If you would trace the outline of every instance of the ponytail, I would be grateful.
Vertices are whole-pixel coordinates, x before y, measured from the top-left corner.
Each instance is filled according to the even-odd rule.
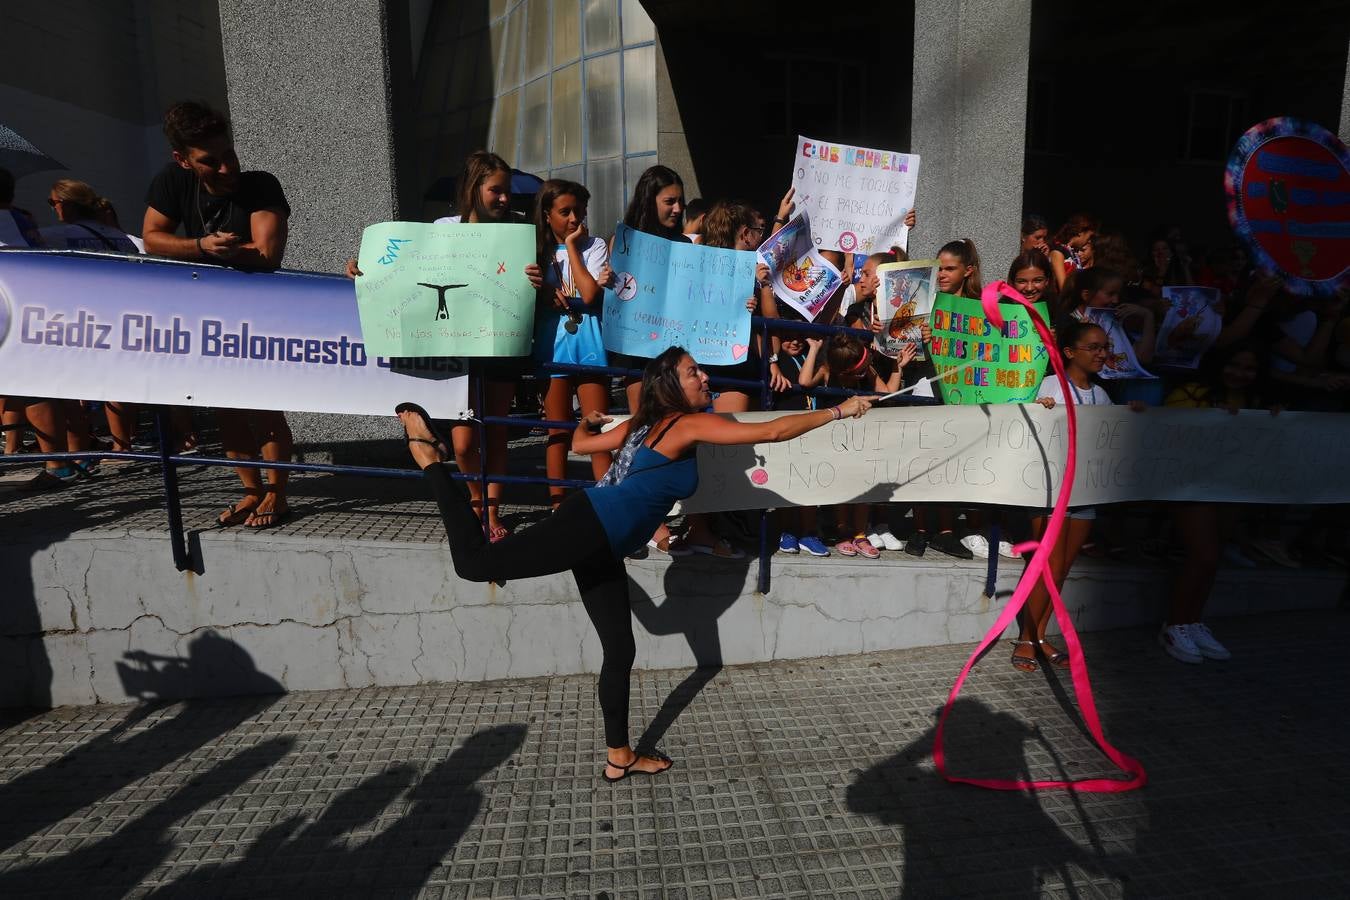
[[[973,241],[967,238],[952,241],[943,246],[939,251],[939,255],[945,254],[956,257],[962,266],[970,269],[970,273],[963,280],[960,290],[960,296],[968,298],[979,299],[982,289],[982,279],[979,256]]]

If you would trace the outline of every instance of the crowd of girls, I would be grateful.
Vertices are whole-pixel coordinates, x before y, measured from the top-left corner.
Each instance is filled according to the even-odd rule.
[[[1162,287],[1188,283],[1220,286],[1224,331],[1198,370],[1167,374],[1151,388],[1156,403],[1271,408],[1341,409],[1350,384],[1350,327],[1342,324],[1343,299],[1315,302],[1293,295],[1271,278],[1251,278],[1233,251],[1215,251],[1197,266],[1177,228],[1160,230],[1139,263],[1121,233],[1105,230],[1096,216],[1076,212],[1057,228],[1037,215],[1024,218],[1018,255],[1007,270],[1007,281],[1031,301],[1046,303],[1078,404],[1133,401],[1128,385],[1100,380],[1101,363],[1114,349],[1090,311],[1104,310],[1119,321],[1141,366],[1151,365],[1159,326],[1167,310]],[[547,180],[534,198],[537,259],[523,274],[538,290],[534,359],[476,364],[473,377],[483,381],[489,415],[506,415],[523,374],[535,374],[542,417],[555,422],[607,416],[612,400],[634,411],[641,402],[642,378],[627,375],[616,393],[608,376],[539,367],[559,363],[642,370],[648,360],[606,352],[602,338],[603,291],[613,280],[609,257],[627,229],[710,247],[754,251],[795,209],[790,190],[770,220],[740,200],[687,201],[679,173],[658,164],[640,174],[617,234],[605,240],[588,230],[588,189],[572,181]],[[800,508],[778,512],[779,552],[876,558],[886,551],[922,556],[930,550],[958,558],[1013,555],[1008,540],[991,547],[985,533],[996,522],[1011,539],[1032,536],[1045,528],[1042,514],[996,508],[966,509],[953,504],[844,504],[830,509]],[[912,348],[891,357],[855,332],[819,338],[786,334],[755,338],[745,362],[700,370],[713,380],[709,411],[738,413],[757,408],[758,391],[716,384],[720,378],[756,380],[767,355],[775,409],[813,409],[817,387],[888,393],[906,386],[938,403],[926,379],[936,374],[931,361],[916,359]],[[1212,505],[1189,505],[1157,514],[1159,540],[1185,551],[1163,637],[1168,650],[1179,659],[1222,658],[1227,654],[1201,622],[1203,600],[1221,558],[1249,566],[1255,559],[1295,564],[1279,523],[1244,532],[1239,517],[1222,517]],[[861,258],[825,251],[846,279],[816,322],[880,331],[875,311],[879,264],[908,259],[899,247]],[[475,153],[461,176],[458,216],[444,221],[510,221],[510,167],[495,154]],[[1053,552],[1052,573],[1061,584],[1079,553],[1120,554],[1128,524],[1116,511],[1075,509]],[[681,535],[659,520],[636,551],[742,557],[721,516],[688,516]],[[943,242],[936,256],[938,290],[976,299],[985,280],[977,247],[967,238]],[[1016,668],[1067,664],[1063,653],[1046,641],[1048,596],[1042,589],[1033,595],[1012,658]],[[488,428],[485,448],[478,448],[476,428],[454,427],[449,446],[462,472],[506,472],[506,429]],[[611,467],[612,449],[579,439],[569,428],[554,428],[547,439],[546,474],[553,480],[565,478],[569,450],[589,455],[591,476],[600,480]],[[1344,532],[1324,517],[1302,535],[1304,553],[1319,560],[1342,561]],[[775,300],[766,267],[760,266],[746,296],[747,309],[770,318],[796,315]],[[470,504],[478,512],[487,501],[487,541],[501,541],[511,533],[498,514],[502,486],[490,483],[485,499],[470,481]],[[1044,380],[1040,402],[1051,407],[1064,402],[1054,378]],[[1251,383],[1240,390],[1231,383],[1235,371],[1249,372]],[[555,511],[565,500],[565,490],[553,486],[549,498]]]

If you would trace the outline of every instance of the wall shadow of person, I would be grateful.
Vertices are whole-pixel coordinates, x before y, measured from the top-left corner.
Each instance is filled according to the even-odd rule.
[[[1086,817],[1082,823],[1093,847],[1087,849],[1071,839],[1041,805],[1035,792],[991,790],[945,782],[925,761],[931,758],[936,725],[897,754],[860,773],[846,791],[848,809],[902,829],[904,852],[902,897],[990,894],[1013,897],[1041,896],[1041,874],[1055,871],[1070,885],[1075,878],[1067,867],[1074,866],[1097,876],[1112,877],[1110,858],[1101,848]],[[1042,740],[1039,732],[1012,715],[994,711],[977,700],[959,698],[949,717],[945,743],[949,757],[964,760],[983,777],[1031,779],[1026,759],[1026,743]],[[1001,847],[996,870],[987,865],[991,846]],[[967,866],[953,863],[964,858],[972,862]]]
[[[739,560],[686,557],[673,557],[663,573],[663,593],[659,603],[629,575],[631,608],[640,625],[650,634],[657,636],[683,635],[695,660],[695,669],[673,689],[635,744],[640,753],[654,750],[675,721],[723,668],[723,653],[718,619],[742,596],[749,567],[757,562],[757,558],[748,554]]]
[[[177,713],[142,728],[172,704],[171,699],[195,692],[209,693],[225,676],[243,692],[276,695],[284,691],[280,683],[258,670],[245,649],[209,630],[190,641],[187,658],[159,657],[136,651],[124,655],[133,665],[116,664],[125,692],[145,700],[113,728],[77,746],[58,759],[0,785],[0,848],[7,848],[119,790],[166,767],[195,750],[219,738],[275,702],[276,696],[247,697],[227,702],[204,700],[185,702]]]
[[[305,826],[303,816],[293,816],[267,829],[238,861],[202,866],[153,894],[157,897],[195,898],[211,894],[215,885],[226,884],[256,895],[275,894],[289,890],[311,892],[321,888],[315,880],[325,880],[335,893],[378,892],[381,896],[416,897],[434,870],[457,844],[481,809],[485,797],[475,783],[520,750],[528,729],[522,723],[481,729],[418,780],[414,767],[401,763],[368,778],[336,798],[312,824]],[[405,798],[409,809],[396,821],[363,843],[357,843],[356,833],[398,799]]]

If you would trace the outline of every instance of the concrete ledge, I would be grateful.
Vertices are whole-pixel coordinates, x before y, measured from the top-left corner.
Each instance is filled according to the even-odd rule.
[[[182,696],[222,695],[276,690],[319,690],[595,672],[600,664],[600,647],[569,575],[512,582],[503,587],[465,583],[454,575],[445,545],[373,541],[340,543],[283,535],[203,533],[196,546],[199,572],[175,572],[167,541],[161,532],[79,531],[57,543],[19,538],[0,549],[0,561],[18,589],[0,611],[0,705],[118,703],[143,697],[137,672],[184,662],[191,644],[214,632],[252,659],[225,653],[181,683]],[[889,553],[880,561],[775,558],[771,593],[755,595],[756,561],[727,562],[702,558],[630,561],[640,669],[757,662],[976,641],[996,618],[999,604],[982,596],[984,563],[959,563],[944,557],[915,561]],[[1097,631],[1158,621],[1168,581],[1166,571],[1082,561],[1064,592],[1079,628]],[[1346,586],[1344,572],[1253,569],[1222,572],[1210,608],[1213,617],[1336,606]],[[1013,564],[999,573],[1000,598],[1012,589],[1022,566]]]

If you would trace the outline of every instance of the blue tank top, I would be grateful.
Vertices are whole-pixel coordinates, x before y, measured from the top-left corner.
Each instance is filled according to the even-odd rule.
[[[692,453],[674,460],[645,445],[638,448],[626,476],[619,484],[587,488],[585,492],[609,540],[610,546],[617,558],[621,558],[644,546],[677,500],[689,497],[696,491],[698,484],[697,457]],[[657,444],[673,424],[673,420],[652,444]]]

